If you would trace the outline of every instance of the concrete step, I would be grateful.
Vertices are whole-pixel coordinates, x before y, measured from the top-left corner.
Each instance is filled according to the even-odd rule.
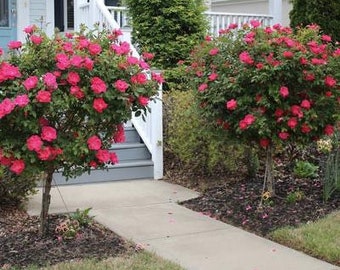
[[[148,179],[153,178],[153,162],[150,160],[131,160],[127,161],[122,161],[117,164],[108,166],[108,169],[101,170],[95,169],[91,170],[91,174],[85,173],[78,177],[66,180],[61,173],[55,173],[53,176],[53,185],[69,185],[91,183],[96,183],[114,181],[124,180],[139,179]]]
[[[112,151],[116,153],[120,162],[130,160],[149,160],[151,159],[151,155],[147,148],[144,144],[140,143],[119,143],[117,144],[113,144],[110,149]]]

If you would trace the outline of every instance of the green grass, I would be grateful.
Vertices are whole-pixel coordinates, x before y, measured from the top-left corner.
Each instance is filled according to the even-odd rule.
[[[340,265],[340,212],[334,212],[326,217],[315,222],[303,225],[297,228],[287,227],[276,230],[270,234],[270,238],[282,244],[301,251],[334,264]]]
[[[176,264],[169,261],[163,259],[151,253],[143,251],[143,252],[125,255],[121,257],[109,258],[105,260],[100,261],[92,260],[82,260],[78,262],[61,263],[53,266],[46,267],[40,269],[47,270],[105,270],[109,269],[120,270],[184,270],[183,268]],[[32,266],[26,269],[30,270],[36,270],[41,268]]]

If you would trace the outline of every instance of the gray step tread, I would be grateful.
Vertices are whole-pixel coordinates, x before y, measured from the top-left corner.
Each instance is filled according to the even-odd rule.
[[[146,147],[145,144],[141,143],[115,143],[110,146],[110,150],[121,149],[140,148],[142,148]]]
[[[153,161],[151,160],[127,160],[125,161],[121,161],[114,165],[108,166],[108,168],[118,168],[135,167],[152,166],[153,166]]]

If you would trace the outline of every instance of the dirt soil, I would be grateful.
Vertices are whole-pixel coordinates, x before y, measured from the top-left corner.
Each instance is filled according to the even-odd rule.
[[[15,207],[0,207],[0,269],[8,269],[11,267],[16,267],[20,269],[33,264],[39,266],[52,265],[61,262],[79,260],[84,258],[101,259],[121,255],[132,247],[113,232],[94,222],[90,225],[81,229],[75,238],[71,239],[63,239],[60,235],[55,232],[55,228],[65,220],[65,215],[50,215],[49,220],[49,225],[50,231],[46,237],[40,237],[38,232],[39,224],[38,217],[30,217],[25,211],[19,210]]]

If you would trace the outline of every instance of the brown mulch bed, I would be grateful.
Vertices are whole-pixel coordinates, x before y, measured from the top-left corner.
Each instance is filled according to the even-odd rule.
[[[38,217],[31,217],[24,211],[20,210],[15,207],[0,207],[0,269],[8,269],[11,267],[16,267],[20,269],[33,264],[37,266],[53,265],[60,262],[80,260],[85,258],[98,259],[105,259],[103,258],[118,256],[126,252],[130,248],[128,244],[116,234],[97,223],[93,222],[88,226],[81,229],[78,235],[73,239],[63,239],[55,232],[55,228],[67,217],[64,215],[50,215],[49,220],[49,225],[50,231],[46,237],[40,237],[38,231],[39,225],[39,221]]]

